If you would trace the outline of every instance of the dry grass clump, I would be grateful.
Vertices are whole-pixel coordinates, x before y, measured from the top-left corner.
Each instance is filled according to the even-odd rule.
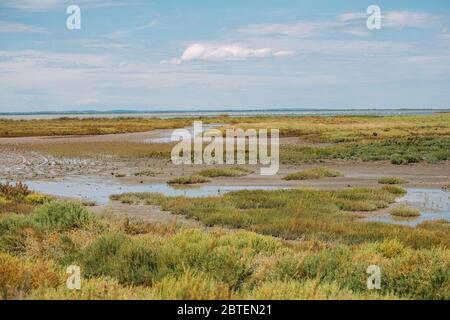
[[[383,177],[378,179],[378,183],[383,184],[394,185],[399,184],[403,184],[408,183],[408,181],[404,179],[396,177],[392,177],[392,176],[390,177]]]
[[[191,176],[186,176],[176,177],[171,179],[166,182],[169,184],[180,185],[184,185],[197,184],[210,182],[211,181],[203,176],[197,175],[193,175]]]
[[[0,252],[0,300],[17,299],[24,299],[28,293],[37,288],[44,288],[55,287],[62,282],[62,278],[60,274],[52,263],[36,260],[38,261],[33,261],[12,256],[8,254]]]
[[[199,172],[196,174],[198,175],[206,177],[214,178],[219,177],[239,177],[247,175],[254,172],[254,171],[243,167],[235,166],[231,166],[233,167],[216,168],[206,169]]]
[[[395,207],[390,210],[390,214],[394,216],[403,217],[417,217],[421,215],[419,210],[416,208],[406,205],[400,205]]]
[[[287,176],[283,178],[286,180],[299,180],[318,179],[330,177],[339,177],[344,175],[339,171],[323,167],[318,167],[316,168],[308,169],[303,171],[287,175]]]

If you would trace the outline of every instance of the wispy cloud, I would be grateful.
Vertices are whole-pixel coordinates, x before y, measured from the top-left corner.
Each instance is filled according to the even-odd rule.
[[[134,32],[140,31],[153,28],[158,24],[158,20],[154,19],[147,24],[133,28],[132,28],[125,30],[121,30],[112,32],[106,36],[107,38],[114,39],[118,38],[123,37]]]
[[[0,7],[2,6],[7,7],[18,10],[27,11],[46,11],[59,9],[70,5],[75,4],[82,6],[97,7],[106,7],[117,6],[132,5],[141,4],[141,1],[128,1],[106,0],[105,1],[99,0],[80,0],[76,1],[68,0],[2,0],[0,3]]]
[[[40,33],[45,34],[43,33],[48,33],[48,29],[20,23],[5,21],[0,21],[0,33]]]
[[[435,27],[438,22],[442,21],[442,17],[438,15],[424,12],[408,11],[389,11],[387,12],[382,12],[382,27],[399,29],[408,28],[426,28]],[[363,20],[367,18],[366,12],[347,12],[338,16],[338,21],[345,23],[349,23],[354,21]]]
[[[218,46],[203,44],[193,44],[186,48],[180,58],[176,58],[169,61],[161,61],[164,63],[181,64],[179,63],[199,60],[210,61],[221,61],[240,60],[284,57],[292,55],[294,53],[290,51],[276,51],[270,48],[261,48],[259,49],[247,48],[236,45],[218,45]]]
[[[237,29],[239,33],[250,35],[282,35],[287,36],[306,37],[314,35],[321,31],[332,28],[336,27],[336,22],[332,21],[321,22],[309,21],[300,21],[292,23],[281,23],[261,24],[257,24],[251,25]]]

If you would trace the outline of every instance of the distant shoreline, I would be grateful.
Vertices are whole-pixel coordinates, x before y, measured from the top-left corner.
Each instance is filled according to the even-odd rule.
[[[15,119],[19,120],[38,119],[52,119],[65,117],[72,118],[115,118],[119,117],[168,118],[212,117],[216,116],[227,115],[231,117],[271,116],[316,116],[339,115],[381,115],[416,115],[430,114],[444,112],[450,112],[450,109],[415,109],[404,108],[400,109],[260,109],[244,110],[228,109],[208,111],[196,110],[174,111],[161,110],[155,111],[125,110],[120,110],[98,111],[94,110],[74,111],[64,111],[60,112],[52,111],[22,112],[0,112],[0,118],[5,119]]]

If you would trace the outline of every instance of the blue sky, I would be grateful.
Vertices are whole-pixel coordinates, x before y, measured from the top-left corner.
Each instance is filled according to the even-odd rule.
[[[446,0],[424,1],[395,1],[365,0],[330,1],[200,0],[191,1],[91,0],[0,0],[0,112],[133,109],[141,110],[309,108],[450,108],[450,2]],[[381,30],[368,31],[366,10],[369,5],[378,5],[383,13]],[[81,7],[81,30],[67,30],[66,25],[66,7],[73,4]]]

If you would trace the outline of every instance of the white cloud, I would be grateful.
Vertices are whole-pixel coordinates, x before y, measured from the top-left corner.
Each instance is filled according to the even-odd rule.
[[[45,28],[43,28],[25,24],[6,21],[0,21],[0,33],[46,33],[49,31]]]
[[[215,61],[243,60],[252,59],[272,58],[273,57],[277,58],[289,56],[294,53],[290,51],[275,51],[269,48],[254,49],[242,47],[237,45],[219,45],[219,46],[200,44],[193,44],[186,49],[180,58],[173,59],[169,61],[161,61],[164,63],[181,64],[179,63],[198,60]]]

